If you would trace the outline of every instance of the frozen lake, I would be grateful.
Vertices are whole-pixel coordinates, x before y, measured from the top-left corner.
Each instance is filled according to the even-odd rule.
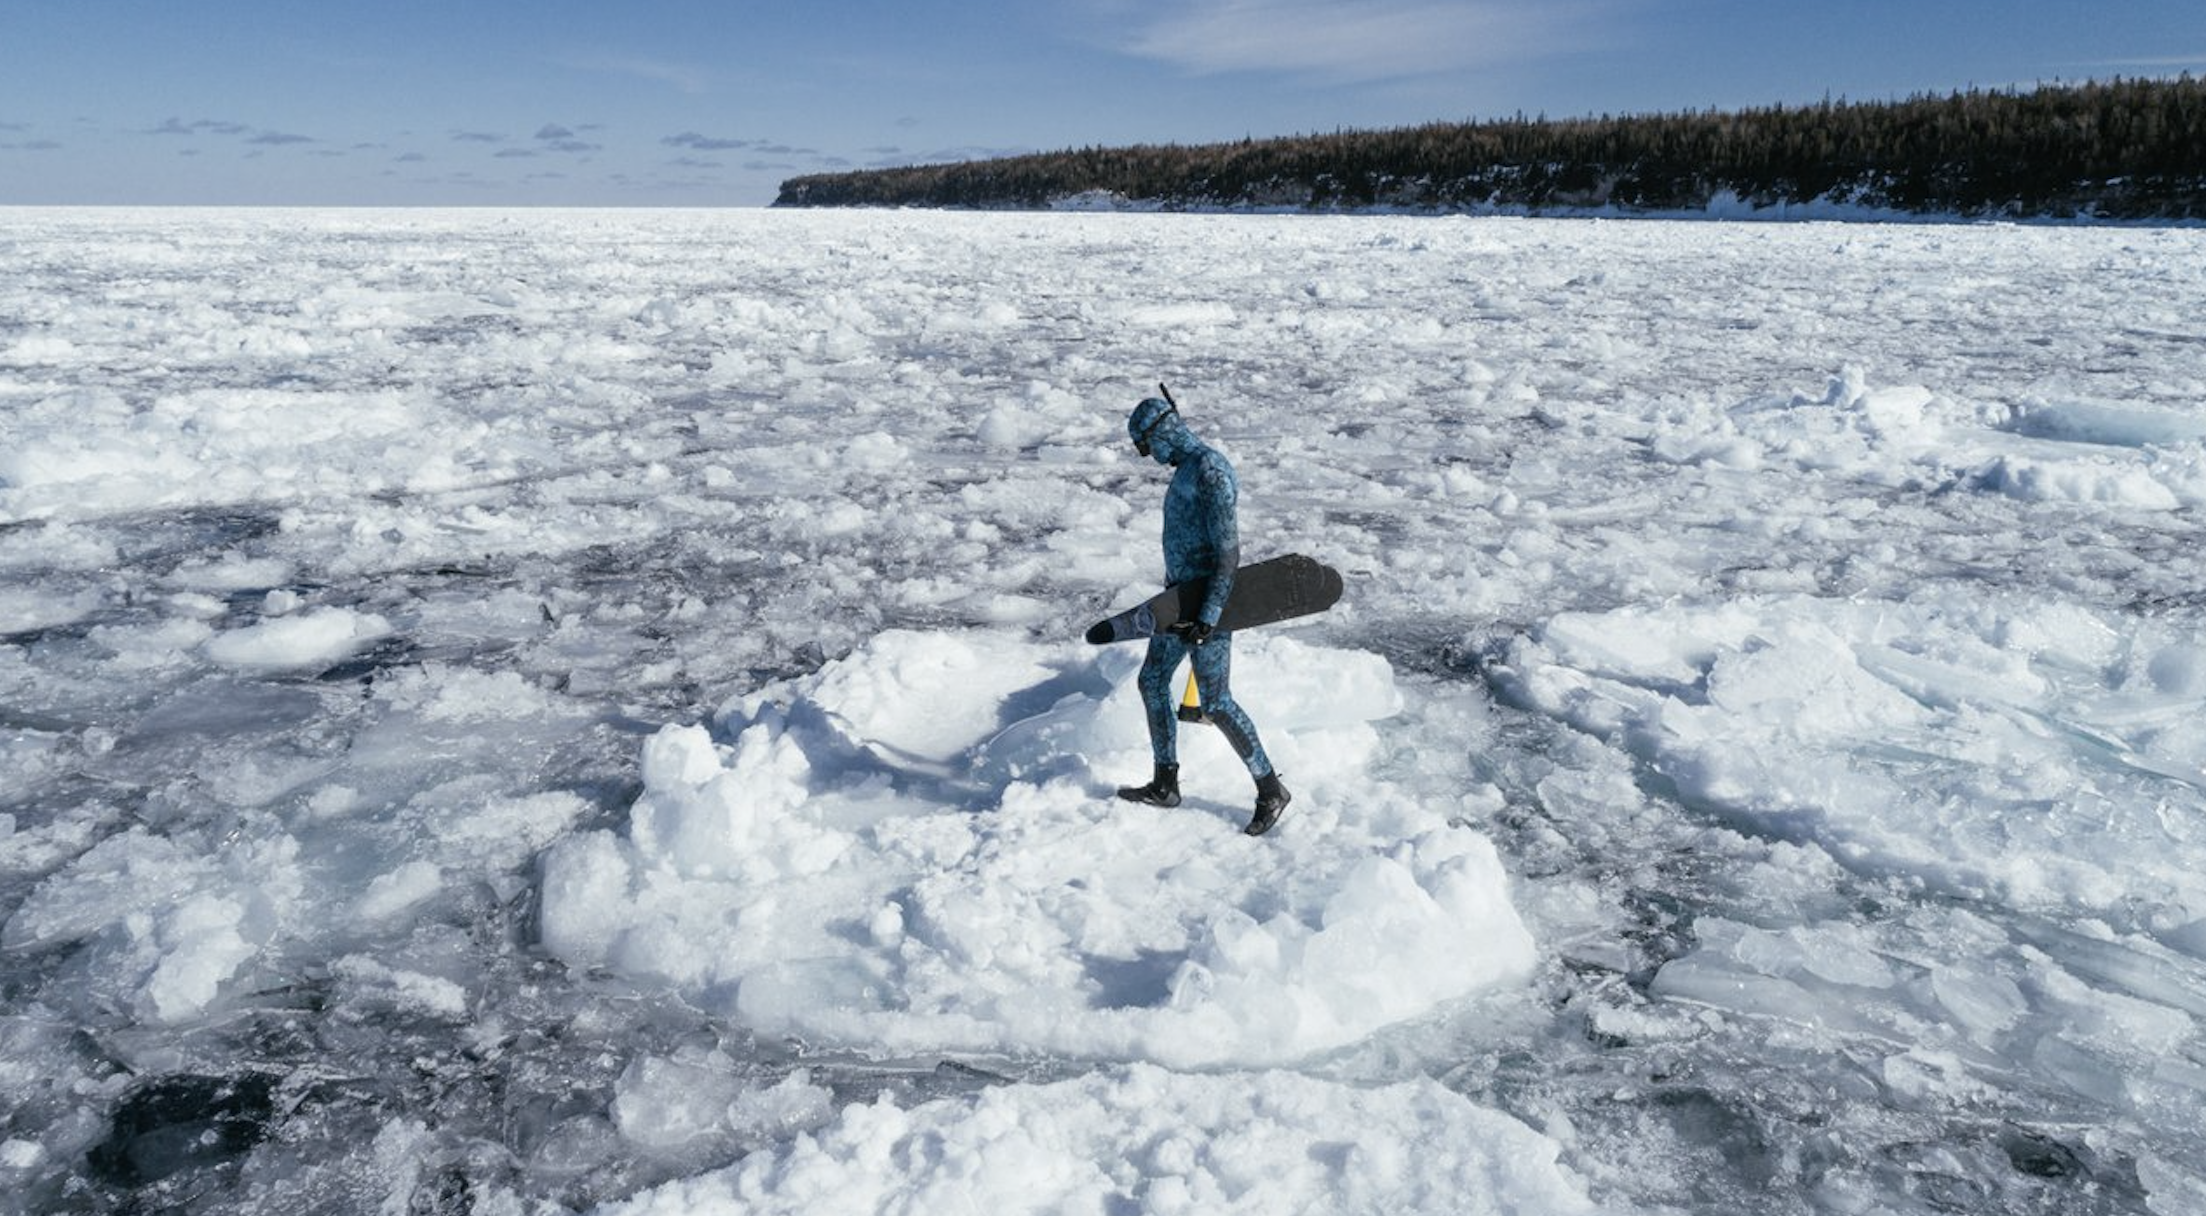
[[[820,213],[0,211],[0,1211],[392,1212],[703,1211],[2198,1213],[2206,1188],[2206,230],[1361,218]],[[1272,837],[1240,837],[1251,790],[1223,741],[1190,726],[1183,807],[1158,812],[1109,797],[1148,768],[1130,650],[1087,647],[1080,630],[1153,586],[1164,474],[1124,442],[1125,413],[1161,379],[1240,472],[1246,555],[1310,552],[1347,574],[1340,608],[1239,639],[1236,687],[1297,798]]]

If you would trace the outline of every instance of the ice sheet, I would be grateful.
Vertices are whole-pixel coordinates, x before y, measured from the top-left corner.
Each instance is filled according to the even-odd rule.
[[[1088,1191],[1118,1203],[1229,1190],[1237,1167],[1151,1142],[1160,1119],[1192,1145],[1258,1135],[1250,1203],[1457,1211],[1485,1198],[1536,1209],[2190,1213],[2206,1189],[2206,915],[2198,889],[2206,499],[2206,253],[2198,230],[1250,216],[15,210],[0,225],[0,1202],[240,1211],[569,1211],[761,1187],[760,1207],[802,1203],[779,1179],[829,1169],[839,1199],[867,1203],[856,1132],[903,1149],[889,1201],[977,1200],[990,1119],[1047,1132],[987,1186],[1127,1162]],[[1161,378],[1240,471],[1250,555],[1305,550],[1348,574],[1338,609],[1247,645],[1236,681],[1298,797],[1274,838],[1239,837],[1251,790],[1219,739],[1190,737],[1187,806],[1153,813],[1109,797],[1147,766],[1124,655],[1069,640],[1154,584],[1160,472],[1125,449],[1123,412]],[[1398,1170],[1383,1143],[1446,1133]]]

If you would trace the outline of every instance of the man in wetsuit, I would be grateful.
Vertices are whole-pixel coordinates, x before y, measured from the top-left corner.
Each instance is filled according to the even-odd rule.
[[[1175,469],[1165,500],[1162,536],[1167,585],[1195,584],[1196,602],[1183,602],[1184,621],[1151,639],[1139,678],[1155,763],[1153,779],[1146,785],[1120,788],[1120,798],[1166,808],[1180,804],[1173,679],[1182,660],[1191,658],[1203,710],[1243,760],[1257,786],[1255,809],[1245,833],[1259,836],[1271,829],[1291,798],[1262,747],[1253,723],[1231,696],[1230,679],[1232,633],[1216,631],[1240,561],[1236,515],[1237,478],[1226,458],[1194,437],[1168,398],[1147,398],[1129,416],[1128,431],[1137,451]]]

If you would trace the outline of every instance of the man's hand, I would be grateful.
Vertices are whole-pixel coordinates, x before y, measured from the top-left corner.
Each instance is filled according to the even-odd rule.
[[[1199,619],[1192,619],[1174,624],[1170,630],[1191,646],[1199,647],[1209,640],[1214,630],[1214,626]]]

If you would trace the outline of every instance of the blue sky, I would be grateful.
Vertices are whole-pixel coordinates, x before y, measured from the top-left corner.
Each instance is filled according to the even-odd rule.
[[[0,0],[0,203],[759,205],[796,174],[1098,144],[1209,141],[1541,113],[1557,116],[1721,108],[2123,76],[2206,74],[2206,4],[2196,0],[1202,0],[901,0],[347,0]]]

